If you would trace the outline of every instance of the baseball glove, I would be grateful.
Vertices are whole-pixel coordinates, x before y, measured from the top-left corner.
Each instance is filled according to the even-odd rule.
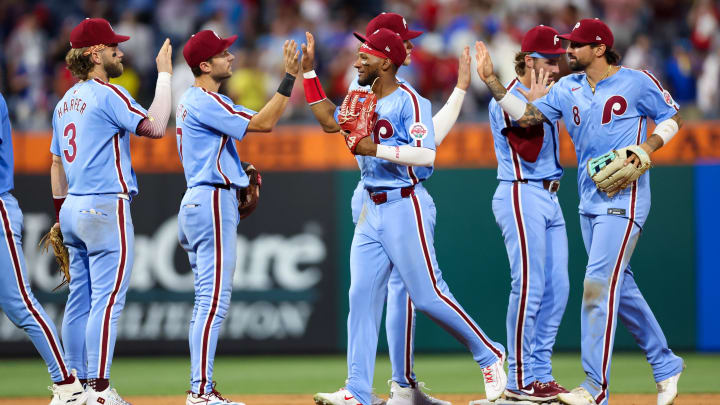
[[[249,216],[256,208],[259,200],[260,190],[262,183],[262,178],[260,174],[252,164],[246,162],[242,162],[242,167],[249,179],[249,185],[245,188],[238,189],[238,208],[241,220]]]
[[[57,286],[53,291],[58,289],[66,284],[70,283],[69,260],[69,253],[67,248],[64,244],[63,236],[59,224],[54,224],[49,231],[40,241],[39,247],[41,246],[43,252],[47,252],[50,246],[52,246],[56,261],[63,275],[63,279],[60,285]]]
[[[638,145],[630,145],[630,146],[609,152],[599,157],[589,160],[587,168],[588,172],[598,189],[606,193],[610,197],[612,197],[636,180],[651,167],[651,161],[649,155]],[[625,161],[634,154],[640,159],[640,165],[629,164],[625,165]]]
[[[338,121],[345,139],[347,146],[351,153],[355,154],[358,143],[364,138],[372,134],[377,118],[375,111],[377,102],[377,98],[374,93],[363,90],[352,90],[345,98],[341,106],[338,116]]]

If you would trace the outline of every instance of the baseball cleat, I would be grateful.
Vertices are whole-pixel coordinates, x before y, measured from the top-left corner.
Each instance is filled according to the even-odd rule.
[[[213,382],[212,391],[208,393],[200,394],[192,393],[194,392],[188,390],[186,400],[186,405],[245,405],[244,403],[232,401],[223,397],[219,392],[215,390],[215,382]]]
[[[87,391],[87,405],[132,405],[126,401],[119,395],[115,389],[109,387],[104,390],[99,392],[88,386]]]
[[[557,395],[557,399],[562,403],[569,405],[597,405],[595,400],[591,394],[583,387],[578,387],[566,393],[561,393]]]
[[[673,403],[678,394],[677,384],[682,373],[682,370],[681,372],[665,380],[661,381],[656,384],[658,392],[657,405],[669,405]],[[683,371],[685,367],[683,364]]]
[[[507,383],[507,376],[504,370],[505,354],[503,353],[502,357],[497,361],[489,366],[482,368],[482,373],[483,373],[486,397],[490,401],[495,401],[502,395],[505,390]]]
[[[451,405],[450,402],[438,399],[431,396],[422,391],[425,386],[424,382],[419,382],[415,388],[411,387],[403,387],[394,381],[389,380],[390,388],[390,397],[387,402],[387,405]]]
[[[313,399],[317,405],[362,405],[346,388],[342,388],[337,391],[332,393],[318,393],[314,395]]]
[[[75,369],[70,372],[75,379],[73,383],[69,384],[61,384],[63,385],[54,384],[48,388],[53,394],[50,405],[83,405],[87,403],[88,395],[77,377],[77,373]]]
[[[555,391],[555,395],[557,395],[561,393],[567,393],[569,392],[566,388],[559,384],[554,380],[546,383],[540,383],[538,384],[543,384],[549,386],[550,388],[551,389]]]
[[[539,381],[535,381],[522,388],[514,389],[506,388],[504,394],[506,398],[521,401],[529,401],[542,403],[551,401],[556,399],[558,392],[548,384],[537,382]]]

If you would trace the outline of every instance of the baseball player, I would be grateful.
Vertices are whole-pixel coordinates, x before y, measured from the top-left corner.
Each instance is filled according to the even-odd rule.
[[[66,56],[67,67],[80,81],[67,91],[54,110],[53,119],[51,182],[60,227],[70,254],[70,292],[66,306],[62,330],[69,365],[78,370],[78,376],[88,383],[88,405],[121,405],[126,403],[110,385],[109,380],[118,320],[124,305],[133,261],[134,230],[129,210],[131,199],[139,192],[130,157],[130,133],[158,139],[164,135],[170,113],[171,45],[167,39],[157,55],[158,76],[154,100],[148,111],[135,102],[123,87],[108,83],[108,79],[122,75],[122,53],[117,45],[130,37],[115,34],[107,21],[99,18],[84,19],[70,34],[71,49]]]
[[[569,290],[567,266],[568,255],[565,223],[556,193],[563,170],[559,162],[558,125],[554,122],[545,122],[526,129],[518,126],[502,110],[496,101],[492,100],[489,107],[490,122],[498,165],[499,184],[492,201],[493,212],[503,235],[510,264],[511,276],[511,288],[506,322],[509,372],[505,396],[517,400],[548,402],[566,390],[555,381],[552,375],[551,356],[556,334],[564,312]],[[559,73],[558,58],[565,54],[555,29],[541,25],[529,30],[522,39],[521,50],[515,57],[515,69],[518,76],[506,86],[509,92],[524,100],[533,83],[539,88],[545,87],[539,81]]]
[[[14,160],[11,127],[5,98],[0,94],[0,236],[3,240],[0,244],[0,308],[16,326],[25,330],[46,364],[53,383],[51,389],[53,396],[50,405],[83,405],[87,400],[87,396],[74,370],[69,369],[64,360],[63,348],[58,337],[55,326],[31,291],[22,246],[23,216],[16,199],[11,193],[14,187]]]
[[[256,112],[235,104],[227,96],[217,93],[221,83],[232,76],[231,66],[234,56],[227,50],[237,37],[220,38],[213,31],[203,30],[192,36],[183,48],[183,54],[195,77],[194,85],[183,94],[177,108],[177,145],[187,184],[187,190],[182,200],[178,216],[180,243],[187,253],[194,274],[195,304],[190,324],[189,339],[191,358],[191,378],[186,405],[243,404],[227,400],[216,390],[213,380],[213,365],[219,331],[230,304],[233,276],[236,260],[237,226],[240,220],[238,209],[238,191],[248,187],[249,182],[235,146],[235,141],[241,141],[248,132],[270,132],[287,106],[299,67],[298,51],[294,41],[286,41],[283,48],[286,73],[276,93],[260,111]]]
[[[587,376],[581,386],[568,393],[558,394],[558,399],[567,404],[607,404],[611,356],[618,315],[644,351],[651,366],[658,389],[658,405],[671,404],[677,394],[677,382],[684,366],[682,360],[671,351],[657,321],[636,285],[629,261],[650,209],[649,173],[638,177],[628,177],[621,183],[624,189],[606,193],[599,190],[585,168],[599,156],[615,150],[634,150],[619,166],[640,165],[649,161],[649,155],[669,141],[682,125],[678,113],[679,107],[651,73],[618,66],[619,56],[612,48],[613,36],[609,28],[598,19],[584,19],[577,23],[571,33],[559,37],[570,41],[567,50],[570,68],[577,72],[560,79],[545,96],[528,103],[507,92],[494,75],[492,63],[484,44],[477,42],[479,73],[504,111],[522,127],[563,119],[574,142],[579,165],[578,186],[581,199],[579,208],[582,234],[589,257],[585,276],[581,323],[583,366]],[[646,137],[648,117],[658,123],[650,137]]]
[[[391,270],[399,273],[414,305],[450,332],[472,351],[474,358],[483,369],[487,397],[493,401],[503,393],[507,379],[503,369],[505,354],[502,345],[491,341],[456,301],[442,278],[433,250],[433,232],[435,221],[435,207],[432,199],[420,182],[431,176],[435,153],[434,128],[431,117],[429,101],[421,97],[408,85],[397,81],[395,74],[406,58],[407,54],[401,35],[381,27],[367,37],[355,34],[362,42],[355,65],[358,70],[360,86],[370,85],[374,93],[351,92],[340,110],[323,95],[313,71],[314,38],[307,32],[307,45],[303,44],[303,69],[306,78],[305,89],[317,89],[307,96],[316,118],[326,132],[334,133],[341,130],[341,124],[351,122],[360,97],[364,99],[356,129],[365,124],[365,134],[346,133],[346,141],[352,153],[363,156],[359,159],[363,185],[363,207],[356,226],[350,255],[351,285],[349,294],[350,308],[348,319],[348,364],[349,376],[346,387],[332,393],[317,393],[314,398],[316,404],[333,405],[370,404],[371,389],[379,326]],[[368,115],[375,115],[375,119],[367,120]],[[377,97],[377,107],[372,103]]]
[[[416,396],[423,397],[425,403],[437,405],[451,405],[446,401],[440,400],[429,395],[420,389],[425,384],[417,381],[413,370],[414,354],[415,310],[398,272],[391,272],[388,284],[386,319],[385,325],[392,371],[389,405],[409,405]],[[470,64],[469,47],[466,47],[459,61],[458,82],[445,105],[434,115],[432,120],[435,131],[435,144],[439,145],[457,120],[466,91],[470,83]],[[401,35],[408,55],[402,64],[407,67],[411,62],[411,51],[413,47],[411,40],[419,36],[423,32],[409,30],[406,20],[400,15],[395,13],[382,13],[370,21],[366,28],[366,36],[370,35],[379,28],[386,28]],[[361,178],[352,196],[351,207],[353,223],[357,224],[362,208],[365,189]],[[369,86],[360,86],[356,77],[347,91],[364,88],[369,90]],[[380,405],[385,402],[373,394],[372,405]],[[398,82],[406,83],[402,78],[398,77]]]

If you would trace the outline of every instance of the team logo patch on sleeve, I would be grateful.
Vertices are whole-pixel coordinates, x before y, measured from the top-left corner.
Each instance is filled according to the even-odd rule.
[[[674,105],[674,101],[672,97],[669,92],[670,91],[664,90],[663,93],[663,97],[667,105],[673,106]]]
[[[409,133],[412,139],[417,140],[421,140],[425,138],[428,133],[428,127],[421,122],[413,123],[409,129]]]

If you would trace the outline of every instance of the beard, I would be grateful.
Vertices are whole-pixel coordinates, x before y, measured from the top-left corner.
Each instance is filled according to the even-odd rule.
[[[571,70],[576,72],[585,70],[589,64],[590,63],[583,63],[578,59],[568,59],[568,65]]]
[[[121,76],[123,72],[123,66],[121,62],[106,62],[103,66],[106,73],[107,73],[109,79],[110,78],[115,78]]]
[[[358,78],[358,84],[361,86],[367,86],[372,84],[379,76],[378,70],[376,68],[376,70],[372,72],[368,72],[367,77],[366,75],[365,79]]]
[[[220,73],[215,73],[210,75],[210,76],[214,81],[219,82],[223,81],[231,77],[232,76],[232,72],[224,72]]]

